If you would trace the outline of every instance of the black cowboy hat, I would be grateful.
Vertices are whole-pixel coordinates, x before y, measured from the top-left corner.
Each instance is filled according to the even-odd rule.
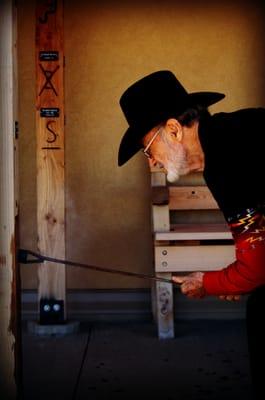
[[[172,72],[166,71],[158,71],[146,76],[133,84],[124,92],[120,99],[120,105],[129,125],[129,127],[123,137],[120,144],[118,156],[118,165],[120,166],[125,163],[143,147],[141,141],[144,135],[158,124],[170,118],[175,118],[188,108],[198,105],[207,107],[219,101],[225,97],[225,94],[214,92],[204,92],[188,93],[176,78]]]

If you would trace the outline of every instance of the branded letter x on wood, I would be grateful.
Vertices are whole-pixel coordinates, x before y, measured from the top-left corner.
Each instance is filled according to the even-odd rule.
[[[39,93],[39,97],[41,95],[44,90],[50,90],[51,88],[57,97],[58,95],[55,88],[52,83],[51,80],[56,71],[61,67],[58,64],[57,66],[53,71],[47,70],[46,71],[40,63],[39,65],[46,79],[45,83],[44,84]]]

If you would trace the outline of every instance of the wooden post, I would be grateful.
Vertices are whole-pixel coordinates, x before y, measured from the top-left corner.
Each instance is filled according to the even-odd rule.
[[[38,250],[43,254],[58,258],[65,258],[65,204],[64,181],[64,70],[63,35],[63,0],[37,0],[36,13],[36,120],[37,146],[37,213],[38,235]],[[46,299],[60,301],[65,310],[61,309],[64,320],[66,316],[65,305],[65,266],[53,263],[44,263],[39,266],[39,281],[38,294],[40,302],[40,318],[42,314],[41,303]],[[55,323],[56,319],[52,322],[51,314],[47,313],[48,318],[43,323]]]
[[[173,285],[168,283],[155,282],[152,286],[152,308],[153,316],[157,324],[159,338],[163,339],[174,338],[174,320],[173,297]],[[161,232],[170,230],[169,209],[168,205],[152,205],[152,218],[153,232]],[[158,187],[166,187],[166,177],[165,173],[151,169],[151,184],[153,188]],[[160,273],[156,271],[156,264],[154,264],[156,277],[161,277],[170,280],[173,275],[170,273]]]
[[[16,37],[16,9],[11,0],[2,0],[0,4],[0,399],[11,400],[18,398],[20,394],[22,372],[20,330],[20,287],[19,272],[16,255],[17,221],[18,217],[17,180],[16,156],[17,142],[17,110]]]

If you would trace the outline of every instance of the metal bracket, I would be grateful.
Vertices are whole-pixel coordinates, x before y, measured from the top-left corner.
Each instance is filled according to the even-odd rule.
[[[14,123],[14,136],[16,140],[18,139],[19,135],[19,123],[20,122],[16,121]]]
[[[65,322],[64,319],[64,301],[62,300],[57,300],[54,298],[41,298],[40,301],[39,307],[40,314],[40,318],[39,323],[42,325],[47,325],[62,324]]]

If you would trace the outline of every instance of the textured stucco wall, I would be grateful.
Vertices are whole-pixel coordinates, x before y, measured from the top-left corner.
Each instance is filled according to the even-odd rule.
[[[65,47],[66,65],[65,69],[66,119],[66,246],[68,258],[90,263],[112,267],[116,266],[145,273],[152,272],[152,240],[150,232],[149,185],[149,172],[143,156],[139,154],[122,168],[117,168],[117,151],[121,137],[127,126],[118,103],[121,94],[129,85],[146,74],[161,69],[171,69],[189,91],[214,90],[226,93],[226,99],[213,107],[211,111],[231,111],[240,107],[265,106],[264,49],[264,11],[259,2],[229,1],[225,2],[129,1],[75,1],[65,0]],[[21,245],[32,248],[36,247],[36,188],[34,106],[34,9],[32,4],[19,0],[19,73],[21,142],[20,147]],[[71,288],[121,288],[148,287],[148,282],[118,276],[68,269],[67,286]],[[22,268],[23,288],[32,288],[36,286],[36,268],[27,266]]]

